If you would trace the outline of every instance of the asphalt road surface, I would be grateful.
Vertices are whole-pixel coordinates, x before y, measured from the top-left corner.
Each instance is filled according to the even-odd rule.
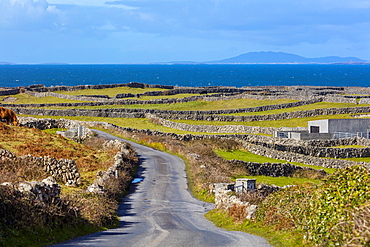
[[[203,202],[192,197],[188,190],[184,161],[175,156],[130,142],[139,155],[142,162],[137,176],[143,179],[142,182],[133,185],[133,190],[121,203],[118,211],[120,223],[118,228],[83,236],[70,241],[52,246],[143,246],[147,247],[164,246],[195,246],[249,246],[253,247],[270,246],[265,239],[247,233],[226,231],[215,226],[202,215],[212,208],[213,204]],[[97,133],[108,138],[126,141],[102,132]]]

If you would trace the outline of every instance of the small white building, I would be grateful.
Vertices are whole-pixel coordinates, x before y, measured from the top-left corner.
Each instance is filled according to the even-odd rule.
[[[356,136],[370,139],[370,119],[324,119],[322,120],[316,120],[308,122],[308,130],[302,131],[277,131],[274,133],[274,137],[288,138],[300,140],[326,139],[340,139],[345,138],[356,137]]]

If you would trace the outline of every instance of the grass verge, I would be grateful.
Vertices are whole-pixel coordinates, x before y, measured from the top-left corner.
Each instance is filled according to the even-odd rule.
[[[234,222],[234,219],[225,212],[218,209],[214,209],[205,214],[206,219],[210,220],[212,222],[218,227],[223,228],[229,231],[241,231],[245,232],[265,238],[270,244],[276,247],[288,247],[297,246],[295,247],[307,246],[302,243],[303,237],[301,233],[297,232],[277,231],[271,228],[246,220],[242,222]]]

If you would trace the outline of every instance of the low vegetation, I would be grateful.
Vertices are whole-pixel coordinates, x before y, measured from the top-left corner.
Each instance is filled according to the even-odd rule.
[[[264,225],[272,226],[278,230],[297,230],[303,234],[305,242],[317,246],[367,246],[370,242],[368,225],[370,218],[370,177],[367,169],[360,166],[355,166],[340,170],[332,175],[323,183],[317,186],[310,184],[301,185],[280,191],[270,196],[260,204],[257,214],[256,221]]]

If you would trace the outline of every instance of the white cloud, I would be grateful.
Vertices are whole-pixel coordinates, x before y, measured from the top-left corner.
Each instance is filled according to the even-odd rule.
[[[128,10],[136,9],[136,7],[132,7],[127,5],[121,4],[115,4],[115,1],[97,0],[49,0],[47,1],[51,4],[62,5],[73,5],[80,6],[99,7],[110,7],[119,8],[123,9]]]
[[[47,1],[51,4],[56,4],[73,5],[90,6],[104,6],[106,1],[107,0],[49,0]]]
[[[53,25],[50,24],[55,22],[61,12],[55,6],[49,5],[46,0],[0,0],[0,29],[3,28],[21,29],[25,30],[34,29],[43,29]]]

